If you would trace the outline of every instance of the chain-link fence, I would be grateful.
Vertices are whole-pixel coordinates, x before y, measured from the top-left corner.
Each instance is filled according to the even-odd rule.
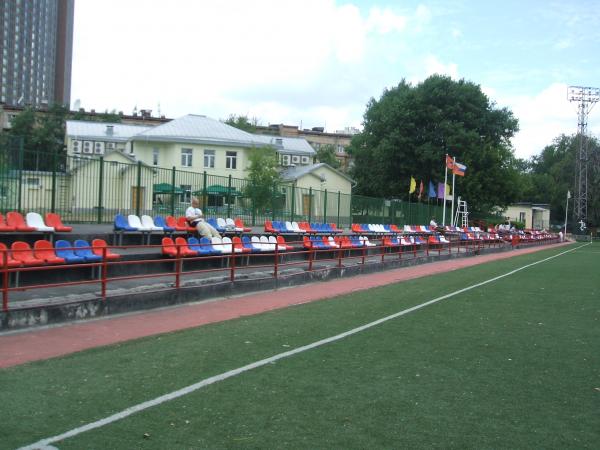
[[[248,180],[213,175],[206,172],[199,173],[153,166],[131,160],[127,156],[118,154],[109,158],[61,156],[24,151],[21,140],[3,135],[0,144],[0,206],[2,212],[12,211],[45,213],[58,212],[65,221],[72,223],[111,223],[116,213],[179,216],[183,215],[193,196],[198,197],[205,215],[211,217],[240,217],[248,224],[261,225],[266,220],[280,220],[335,223],[346,228],[352,223],[427,224],[433,216],[439,224],[442,220],[442,206],[434,202],[428,203],[407,202],[402,200],[366,197],[333,191],[300,188],[292,184],[281,184],[273,186],[252,186]],[[446,213],[446,221],[450,222],[449,207]]]

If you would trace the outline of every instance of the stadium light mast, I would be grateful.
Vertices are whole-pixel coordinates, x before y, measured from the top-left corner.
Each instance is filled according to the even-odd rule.
[[[577,136],[579,142],[575,165],[575,190],[574,194],[573,211],[574,225],[579,224],[580,230],[583,232],[587,226],[588,172],[588,154],[587,121],[589,113],[593,107],[600,99],[600,89],[591,87],[569,86],[567,97],[570,102],[578,102],[578,131]]]

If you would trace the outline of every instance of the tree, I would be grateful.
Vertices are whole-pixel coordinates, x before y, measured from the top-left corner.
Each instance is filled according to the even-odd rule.
[[[575,179],[575,162],[579,149],[579,135],[570,136],[560,135],[549,145],[544,148],[540,154],[529,159],[521,170],[523,190],[521,200],[539,203],[549,203],[551,211],[551,220],[559,224],[564,222],[566,202],[566,194],[569,189],[574,196],[576,192]],[[600,226],[600,142],[595,138],[587,138],[589,160],[588,167],[588,221],[590,226]],[[573,206],[572,199],[570,207],[573,212]]]
[[[224,123],[247,132],[252,133],[256,132],[258,124],[258,119],[256,118],[249,119],[247,116],[241,115],[235,115],[231,114],[228,119],[225,120]]]
[[[341,165],[339,160],[337,159],[334,146],[330,144],[321,145],[316,152],[316,158],[319,162],[327,164],[334,168],[338,169]]]
[[[271,206],[277,187],[281,181],[278,166],[277,154],[272,147],[266,147],[256,148],[251,151],[249,157],[250,165],[247,178],[248,182],[244,190],[244,195],[252,200],[253,210],[264,210]]]
[[[468,167],[466,177],[457,177],[457,189],[462,197],[467,200],[471,211],[488,211],[495,206],[504,207],[518,198],[519,173],[511,146],[510,140],[518,129],[518,122],[509,110],[496,108],[476,84],[462,80],[454,81],[447,76],[433,75],[415,87],[403,80],[395,87],[385,91],[379,100],[370,99],[364,117],[364,130],[353,138],[349,151],[355,161],[351,174],[358,183],[356,193],[382,197],[407,197],[410,176],[427,180],[442,181],[445,153],[449,154]]]

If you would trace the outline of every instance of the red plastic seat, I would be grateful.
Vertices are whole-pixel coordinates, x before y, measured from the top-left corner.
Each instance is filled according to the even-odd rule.
[[[247,253],[251,252],[251,249],[249,248],[244,247],[240,237],[239,236],[236,236],[232,237],[232,243],[234,251],[238,253]]]
[[[37,231],[36,228],[30,227],[26,224],[24,217],[18,212],[8,212],[6,217],[7,225],[10,227],[14,227],[15,231],[29,232],[33,231]]]
[[[5,215],[0,214],[0,232],[11,232],[16,231],[15,227],[14,226],[10,226],[8,225],[4,216]]]
[[[56,232],[72,232],[72,227],[64,225],[61,218],[59,214],[53,213],[45,213],[45,222],[47,226],[54,228]]]
[[[294,247],[286,243],[285,239],[280,235],[279,234],[276,238],[278,246],[280,251],[286,251],[294,249],[292,248]]]
[[[276,231],[273,227],[272,222],[268,220],[265,220],[264,227],[264,231],[267,233],[276,233]]]
[[[193,232],[197,229],[191,226],[190,226],[187,220],[184,216],[177,218],[177,222],[176,229],[178,231],[182,231]]]
[[[395,224],[391,224],[390,226],[390,230],[395,233],[401,233],[402,229],[401,231]]]
[[[101,256],[105,256],[106,260],[117,260],[121,258],[121,255],[110,251],[107,247],[106,241],[102,239],[94,239],[92,242],[92,251],[94,255]],[[104,248],[106,248],[106,252],[103,251]]]
[[[241,228],[243,232],[251,232],[252,230],[250,227],[246,227],[242,219],[238,218],[237,217],[234,221],[235,225],[237,228]]]
[[[14,259],[11,253],[7,248],[7,247],[4,243],[0,243],[0,267],[4,267],[5,263],[4,256],[5,254],[7,259],[6,262],[7,266],[10,268],[20,267],[22,265],[21,262]]]
[[[56,254],[52,243],[46,240],[39,240],[34,243],[34,255],[35,257],[44,261],[49,264],[64,264],[65,262],[64,258],[58,257]]]
[[[162,240],[162,254],[166,256],[172,257],[176,257],[177,255],[177,249],[174,242],[172,238],[168,237],[164,237]]]
[[[29,244],[25,242],[20,241],[12,242],[11,249],[14,259],[21,262],[25,266],[33,266],[44,265],[45,261],[41,259],[35,257],[31,248]]]
[[[313,246],[312,242],[308,236],[304,236],[303,239],[303,244],[304,248],[309,249],[313,247]]]
[[[179,226],[175,217],[169,215],[165,217],[165,222],[167,226],[172,228],[178,231],[185,231],[178,228]]]
[[[183,257],[196,256],[199,254],[195,251],[190,249],[187,242],[185,238],[181,237],[177,237],[175,241],[176,247],[179,247],[179,255]]]

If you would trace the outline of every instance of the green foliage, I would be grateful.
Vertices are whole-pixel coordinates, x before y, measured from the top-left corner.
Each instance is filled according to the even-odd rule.
[[[564,222],[566,202],[566,194],[569,189],[574,196],[576,189],[574,185],[575,175],[575,162],[579,147],[579,135],[568,136],[561,135],[554,139],[553,143],[545,147],[540,154],[521,164],[521,184],[523,189],[522,200],[538,203],[549,203],[551,210],[551,220],[560,223]],[[600,142],[595,138],[588,138],[588,153],[590,158],[588,166],[588,221],[590,226],[600,226]],[[573,206],[571,201],[570,211]]]
[[[247,184],[244,190],[244,195],[252,200],[252,205],[255,210],[263,210],[272,204],[273,199],[276,194],[277,187],[280,182],[280,175],[278,169],[278,163],[276,151],[271,147],[262,147],[251,150],[249,158],[250,162],[247,179]]]
[[[476,84],[462,80],[456,81],[444,76],[434,75],[415,87],[403,80],[395,87],[385,91],[379,100],[370,99],[364,117],[364,131],[355,136],[349,150],[354,159],[354,167],[350,175],[358,182],[357,193],[373,196],[406,198],[408,194],[408,184],[411,176],[425,180],[443,181],[444,154],[448,153],[467,166],[467,177],[457,177],[456,189],[468,202],[471,210],[489,211],[493,206],[504,206],[516,200],[519,194],[518,183],[519,174],[509,140],[518,129],[518,121],[508,109],[497,109]]]
[[[64,147],[65,131],[65,123],[69,109],[61,105],[55,104],[44,114],[36,114],[34,110],[30,108],[25,109],[13,119],[11,129],[7,132],[10,137],[23,139],[22,167],[19,161],[19,166],[26,170],[33,170],[50,171],[67,155]],[[11,160],[18,161],[20,156],[13,153]]]
[[[316,152],[316,160],[322,163],[325,163],[338,170],[340,166],[340,161],[337,159],[334,146],[330,144],[321,145]]]
[[[253,118],[251,119],[244,115],[237,115],[231,114],[228,119],[225,120],[224,123],[247,132],[252,133],[256,132],[256,129],[258,125],[258,118]]]

